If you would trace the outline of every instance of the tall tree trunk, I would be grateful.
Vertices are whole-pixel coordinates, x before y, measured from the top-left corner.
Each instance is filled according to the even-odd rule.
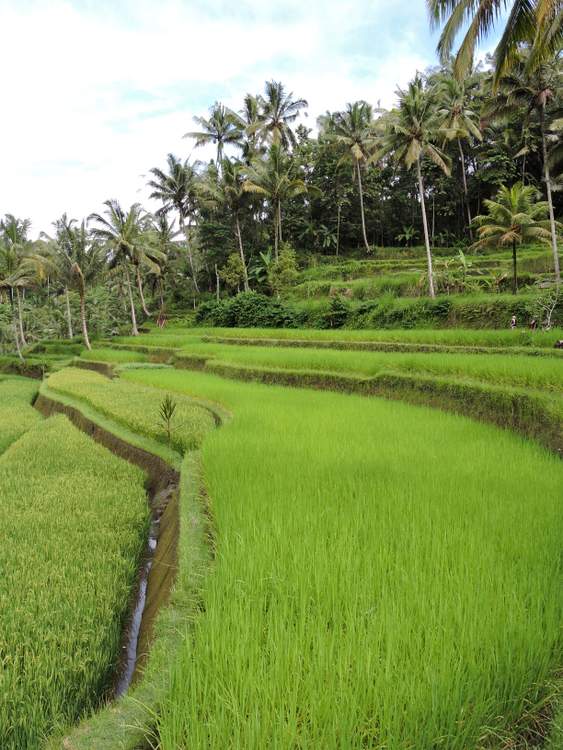
[[[425,204],[424,193],[424,188],[420,160],[420,156],[417,160],[417,170],[419,193],[421,205],[423,224],[425,242],[427,257],[429,291],[430,297],[435,298],[435,292],[433,270],[433,262],[429,239],[428,227]]]
[[[517,242],[513,241],[512,248],[513,272],[513,285],[512,283],[513,290],[513,294],[516,295],[518,290],[517,271],[517,258],[516,243]]]
[[[367,254],[371,253],[370,252],[370,247],[367,238],[366,228],[365,221],[365,216],[363,196],[363,190],[361,176],[360,162],[356,160],[357,177],[358,183],[361,217],[363,239]]]
[[[278,261],[279,243],[279,229],[280,225],[279,220],[279,200],[275,203],[274,213],[274,242],[275,260]]]
[[[139,334],[137,323],[133,297],[129,271],[126,265],[124,269],[125,275],[126,285],[128,292],[132,325],[132,336],[138,336]]]
[[[71,339],[73,338],[73,331],[71,313],[70,305],[69,292],[68,288],[65,286],[65,295],[66,311],[68,331],[68,338]]]
[[[542,144],[542,149],[544,173],[549,211],[550,226],[551,232],[551,237],[554,265],[555,281],[558,288],[561,281],[556,229],[552,196],[550,174],[549,170],[545,130],[545,102],[543,102],[540,111],[540,117]]]
[[[278,234],[280,246],[283,242],[282,229],[282,219],[281,204],[281,200],[278,200]]]
[[[341,214],[341,203],[338,203],[337,210],[337,222],[336,245],[336,257],[340,256],[339,255],[340,234]]]
[[[12,311],[12,316],[14,337],[16,349],[18,356],[21,361],[25,361],[21,351],[18,327],[18,322],[16,313],[16,309],[14,303],[14,298],[13,289],[11,286],[9,289],[9,297],[11,305]]]
[[[186,245],[192,278],[192,279],[196,293],[199,293],[199,288],[195,271],[192,253],[188,236],[185,225],[184,218],[180,212],[180,227],[183,234],[186,240]]]
[[[457,141],[460,155],[463,185],[464,194],[467,214],[468,226],[469,235],[471,240],[473,240],[473,234],[471,226],[472,222],[472,219],[469,201],[465,164],[465,158],[461,142],[461,141],[458,137]]]
[[[433,191],[432,196],[432,226],[431,243],[431,247],[434,248],[435,246],[435,195]]]
[[[245,292],[250,291],[247,268],[243,246],[240,225],[239,220],[238,213],[235,213],[235,218],[236,232],[238,240],[240,256],[243,267],[244,279],[244,288]]]
[[[23,346],[26,346],[27,344],[24,333],[23,323],[23,319],[22,302],[21,295],[19,287],[16,287],[16,294],[18,314],[18,322],[20,339]]]
[[[220,300],[220,279],[218,271],[217,264],[215,264],[216,289],[216,301],[219,302]]]
[[[141,302],[142,307],[144,314],[148,317],[150,317],[150,313],[148,310],[145,299],[144,294],[142,280],[140,272],[140,268],[138,264],[136,267],[136,280]]]

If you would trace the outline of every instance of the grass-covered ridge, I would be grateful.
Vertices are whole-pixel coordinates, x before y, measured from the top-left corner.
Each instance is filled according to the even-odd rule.
[[[563,389],[563,360],[553,357],[523,357],[495,354],[484,357],[474,356],[468,354],[412,353],[355,352],[326,349],[296,348],[281,348],[262,346],[249,347],[215,344],[191,345],[185,353],[205,356],[219,361],[248,366],[261,366],[288,369],[300,369],[357,374],[372,376],[384,371],[416,373],[471,379],[496,384],[519,386],[562,393]]]
[[[6,377],[0,376],[0,455],[6,450],[8,446],[36,424],[40,419],[39,414],[33,409],[31,404],[38,391],[38,383],[27,379],[16,377]]]
[[[158,391],[140,386],[132,387],[119,379],[111,380],[96,372],[73,368],[67,368],[51,375],[48,382],[49,388],[56,392],[81,400],[102,414],[124,425],[133,431],[167,444],[167,437],[159,416],[159,411],[163,396]],[[178,397],[171,438],[171,446],[181,452],[197,448],[205,435],[215,424],[214,417],[208,410],[186,398]]]
[[[563,337],[563,329],[556,328],[548,332],[523,330],[478,330],[458,328],[454,329],[411,329],[407,330],[379,329],[354,330],[348,329],[317,330],[309,329],[229,328],[188,327],[172,324],[163,330],[155,328],[141,337],[117,337],[112,340],[116,343],[129,344],[136,346],[182,348],[199,341],[204,336],[243,338],[262,338],[355,342],[370,341],[455,346],[528,347],[553,349],[554,343]]]
[[[61,724],[72,722],[94,708],[111,685],[118,662],[123,625],[138,567],[138,561],[146,539],[148,512],[142,472],[114,456],[74,428],[62,415],[37,424],[0,456],[0,521],[4,541],[0,554],[0,653],[2,657],[0,717],[0,746],[5,750],[37,750],[46,735]]]
[[[233,422],[208,437],[203,446],[204,465],[218,533],[216,569],[205,590],[205,607],[192,638],[186,639],[159,727],[162,750],[171,750],[189,743],[195,747],[264,747],[270,745],[312,747],[431,747],[439,743],[453,750],[507,741],[521,730],[519,722],[527,711],[535,712],[550,695],[549,681],[558,662],[560,606],[556,564],[562,528],[557,498],[563,477],[560,461],[511,434],[438,412],[394,403],[229,382],[207,375],[169,370],[125,372],[126,380],[221,402],[234,412]]]

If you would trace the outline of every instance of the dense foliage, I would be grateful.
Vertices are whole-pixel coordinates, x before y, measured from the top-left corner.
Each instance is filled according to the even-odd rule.
[[[452,265],[435,263],[441,248],[466,249],[461,261],[467,271],[471,255],[487,245],[510,251],[529,241],[544,243],[551,256],[546,283],[559,280],[558,223],[555,217],[561,213],[561,60],[556,54],[535,62],[533,46],[520,44],[511,54],[511,65],[496,79],[494,66],[473,68],[460,82],[452,59],[417,76],[397,94],[397,107],[386,112],[361,100],[319,117],[316,130],[297,124],[307,105],[275,81],[267,82],[263,94],[247,95],[239,112],[215,102],[208,117],[195,117],[199,130],[185,134],[198,145],[215,144],[217,154],[209,163],[189,162],[169,153],[165,167],[152,169],[148,186],[159,206],[153,215],[136,204],[125,210],[115,199],[80,223],[64,215],[54,222],[53,231],[32,242],[30,222],[7,214],[0,224],[0,349],[25,353],[27,344],[38,338],[80,335],[88,348],[90,337],[139,330],[139,320],[153,316],[163,321],[170,315],[201,305],[197,319],[218,324],[274,326],[309,323],[309,315],[289,312],[284,305],[299,280],[298,272],[324,256],[388,258],[393,248],[405,247],[419,262],[410,275],[380,283],[378,304],[389,307],[384,295],[409,296],[413,287],[419,295],[474,293],[472,285],[452,281]],[[313,323],[329,327],[352,324],[345,299],[333,301]],[[492,292],[518,287],[516,264],[509,274],[486,276]],[[517,186],[525,200],[514,198],[512,216],[501,216],[507,197]],[[358,318],[360,325],[387,324],[383,315]],[[229,296],[243,291],[240,301],[231,304]],[[522,278],[520,285],[539,280]],[[412,249],[421,242],[426,250]]]

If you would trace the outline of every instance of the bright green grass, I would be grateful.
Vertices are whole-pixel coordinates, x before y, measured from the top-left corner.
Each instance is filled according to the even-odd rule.
[[[39,382],[27,379],[7,376],[0,379],[0,455],[10,444],[16,440],[41,419],[39,413],[33,409],[31,403],[38,392]]]
[[[75,368],[67,368],[54,374],[49,378],[48,387],[54,391],[80,399],[102,414],[132,429],[133,431],[165,443],[167,438],[159,416],[159,410],[164,396],[156,390],[139,386],[134,388],[119,379],[110,380],[96,372]],[[181,452],[198,447],[207,431],[214,427],[214,419],[210,412],[186,398],[181,396],[176,399],[177,407],[172,425],[173,429],[171,446]]]
[[[185,352],[205,355],[221,361],[249,367],[272,367],[286,369],[323,371],[373,376],[384,371],[419,373],[477,380],[493,384],[503,384],[538,389],[543,389],[563,394],[563,361],[557,358],[545,357],[523,357],[492,354],[485,356],[464,354],[373,352],[302,348],[224,345],[210,344],[193,344]]]
[[[142,362],[146,360],[147,356],[139,352],[106,348],[97,348],[90,350],[84,350],[80,355],[82,359],[93,361],[116,363],[127,363]]]
[[[182,748],[357,748],[474,750],[489,741],[496,747],[514,732],[518,719],[546,697],[548,679],[559,662],[558,638],[561,609],[557,563],[563,529],[559,502],[563,471],[560,461],[514,435],[441,412],[379,400],[234,382],[194,372],[137,370],[125,374],[126,380],[219,401],[233,411],[233,421],[208,436],[203,446],[204,464],[217,532],[217,557],[204,592],[204,610],[178,657],[173,683],[159,723],[162,750]]]
[[[110,686],[118,660],[123,623],[146,536],[148,512],[142,471],[115,457],[72,426],[64,416],[58,416],[37,424],[0,456],[0,526],[3,535],[0,550],[0,747],[4,750],[35,750],[41,746],[43,737],[60,724],[74,721],[97,705],[103,692]]]
[[[427,329],[393,330],[385,329],[354,330],[340,329],[327,330],[309,329],[211,328],[175,328],[168,331],[154,331],[139,337],[122,337],[114,340],[123,343],[173,347],[183,347],[198,341],[204,335],[240,338],[265,338],[334,341],[372,341],[471,346],[516,346],[553,347],[554,342],[563,337],[563,329],[558,328],[548,332],[519,330]]]

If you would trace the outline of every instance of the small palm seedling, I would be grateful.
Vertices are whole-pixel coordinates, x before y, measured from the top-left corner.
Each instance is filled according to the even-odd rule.
[[[166,434],[168,443],[171,445],[173,425],[172,425],[176,410],[177,404],[168,393],[160,404],[159,411],[160,422]]]

